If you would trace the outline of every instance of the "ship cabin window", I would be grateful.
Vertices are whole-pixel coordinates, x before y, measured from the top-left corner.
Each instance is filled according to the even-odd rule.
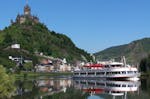
[[[97,82],[96,85],[106,86],[105,85],[104,83]]]
[[[94,75],[96,73],[92,72],[89,72],[88,75]]]
[[[86,75],[86,73],[79,73],[82,75]]]
[[[120,74],[120,72],[106,72],[107,75],[116,74]]]
[[[104,72],[96,72],[96,75],[104,75]]]
[[[123,71],[120,73],[125,74],[126,74],[126,71]]]
[[[105,68],[109,68],[110,66],[109,65],[105,65]]]
[[[93,82],[88,82],[89,85],[95,85],[95,83]]]
[[[106,72],[106,75],[110,75],[112,73],[110,72]]]
[[[82,84],[86,84],[86,82],[79,82]]]
[[[79,73],[74,73],[75,75],[79,75]]]
[[[119,91],[112,91],[112,93],[122,93]]]
[[[112,87],[120,87],[120,85],[119,84],[107,83],[106,84],[107,86]]]
[[[134,73],[137,73],[137,71],[134,71]]]
[[[130,74],[134,72],[132,71],[126,71]]]
[[[127,86],[123,84],[122,87],[126,87]]]
[[[111,67],[121,67],[121,65],[111,65]]]
[[[123,65],[117,65],[117,67],[121,67]]]
[[[80,82],[76,81],[77,84],[80,84],[78,83]]]
[[[133,87],[133,85],[128,85],[128,87]]]
[[[111,67],[115,67],[115,65],[111,65]]]

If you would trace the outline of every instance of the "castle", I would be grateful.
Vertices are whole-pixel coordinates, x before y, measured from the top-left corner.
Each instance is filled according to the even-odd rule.
[[[32,24],[37,23],[39,23],[39,18],[35,16],[34,17],[31,13],[31,9],[29,5],[27,3],[24,8],[24,14],[22,15],[18,14],[16,18],[16,21],[15,22],[11,21],[11,23],[17,23],[21,24],[25,22],[27,21],[25,20],[28,20],[32,22]]]

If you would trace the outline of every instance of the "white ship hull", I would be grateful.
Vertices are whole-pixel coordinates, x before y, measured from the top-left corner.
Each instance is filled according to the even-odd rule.
[[[99,78],[136,78],[140,77],[140,73],[138,72],[136,68],[126,67],[120,67],[118,68],[106,68],[95,70],[97,69],[89,70],[85,70],[75,71],[74,73],[74,77],[90,77],[94,78],[92,77]]]

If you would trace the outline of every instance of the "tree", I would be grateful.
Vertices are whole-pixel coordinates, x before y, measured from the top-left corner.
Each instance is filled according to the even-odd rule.
[[[140,70],[143,72],[149,72],[150,70],[150,55],[147,55],[149,56],[141,60],[140,65]]]
[[[23,66],[26,71],[31,71],[33,68],[33,63],[31,62],[27,62],[29,63],[25,63],[24,66]]]
[[[14,92],[15,88],[13,85],[14,84],[14,80],[13,77],[7,74],[5,69],[1,64],[0,67],[0,98],[6,99],[5,98],[11,97],[12,93]]]
[[[146,72],[146,58],[145,58],[141,60],[140,65],[140,71],[145,72]]]

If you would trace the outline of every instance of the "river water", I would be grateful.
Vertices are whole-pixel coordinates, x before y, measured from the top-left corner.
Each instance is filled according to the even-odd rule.
[[[67,77],[62,76],[64,77],[40,77],[36,78],[28,79],[17,80],[15,83],[16,90],[15,92],[15,96],[12,97],[12,99],[150,99],[150,78],[144,79],[139,80],[141,81],[117,81],[101,79],[71,79],[73,78],[66,76]]]

